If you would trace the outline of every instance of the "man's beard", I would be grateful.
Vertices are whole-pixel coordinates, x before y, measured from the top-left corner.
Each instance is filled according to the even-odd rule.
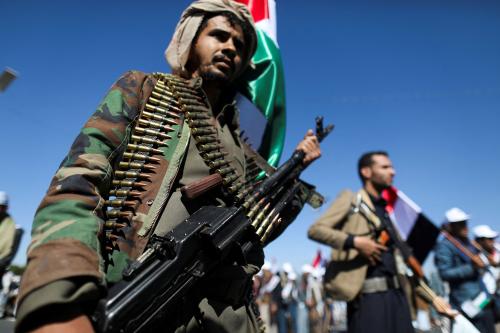
[[[218,58],[224,58],[222,57],[215,57],[213,58],[211,66],[205,71],[201,71],[200,75],[201,77],[204,81],[208,81],[215,82],[224,87],[229,85],[232,81],[230,77],[231,77],[233,69],[233,68],[230,69],[231,73],[227,74],[223,72],[215,66],[220,59]],[[215,67],[218,70],[211,70],[210,67]]]
[[[200,73],[201,78],[206,82],[210,81],[211,82],[216,82],[224,86],[225,86],[229,84],[229,80],[226,75],[212,71],[208,71]]]
[[[389,184],[378,182],[372,182],[375,189],[380,193],[384,190],[392,186],[392,184],[387,185]]]

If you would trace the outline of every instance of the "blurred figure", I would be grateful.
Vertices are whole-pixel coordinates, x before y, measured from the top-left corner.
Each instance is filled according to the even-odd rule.
[[[491,266],[489,269],[493,274],[497,282],[497,286],[499,284],[500,274],[500,255],[499,250],[495,247],[496,243],[495,242],[498,237],[498,233],[490,228],[488,225],[480,225],[473,228],[474,238],[474,245],[486,256],[488,261]],[[500,322],[500,290],[497,288],[494,295],[495,319],[496,323]]]
[[[481,225],[474,227],[473,232],[474,236],[474,240],[473,244],[487,257],[488,261],[491,266],[496,267],[500,265],[500,256],[498,252],[495,247],[495,241],[498,237],[498,233],[490,228],[488,225]]]
[[[292,265],[289,263],[284,263],[282,269],[280,276],[281,280],[281,301],[280,301],[277,315],[278,323],[278,333],[297,333],[297,321],[296,323],[297,315],[298,299],[297,280],[297,276],[293,269]]]
[[[265,332],[270,333],[278,333],[277,318],[278,305],[281,298],[281,291],[280,278],[273,272],[271,262],[266,261],[262,267],[261,271],[260,286],[257,296],[257,304],[259,308],[260,314],[265,326]]]
[[[309,282],[310,274],[312,271],[312,266],[308,265],[304,265],[302,268],[302,274],[298,286],[298,299],[297,322],[297,333],[309,333],[309,310],[307,305],[307,301],[309,288]]]
[[[445,213],[445,222],[447,226],[447,233],[444,231],[445,238],[436,245],[435,254],[435,263],[441,278],[449,283],[450,289],[450,303],[457,309],[461,310],[482,333],[495,333],[494,320],[494,309],[493,302],[487,302],[488,297],[482,276],[485,272],[487,265],[479,256],[479,250],[469,241],[467,222],[471,217],[459,208],[452,208]]]
[[[4,192],[0,192],[0,278],[4,274],[7,268],[10,264],[15,255],[16,226],[14,221],[8,213],[8,195]]]
[[[14,257],[18,249],[23,230],[15,225],[14,221],[8,213],[8,197],[6,193],[0,190],[0,280],[2,283],[0,294],[0,319],[6,315],[6,307],[12,293],[10,279],[7,278],[7,269]],[[13,315],[13,311],[10,311],[9,315]],[[17,287],[15,289],[17,292]]]
[[[308,234],[311,239],[332,247],[332,259],[328,266],[324,281],[325,293],[334,300],[347,301],[348,331],[352,333],[377,332],[392,333],[414,333],[408,301],[402,288],[407,271],[402,254],[408,246],[401,240],[387,213],[387,203],[382,196],[383,191],[392,186],[396,172],[387,153],[383,151],[375,151],[363,154],[358,161],[358,173],[364,188],[355,193],[348,190],[342,192],[325,214],[310,227]],[[416,288],[420,296],[425,298],[427,302],[435,302],[444,306],[439,310],[446,313],[451,310],[439,297],[435,297],[422,288]]]

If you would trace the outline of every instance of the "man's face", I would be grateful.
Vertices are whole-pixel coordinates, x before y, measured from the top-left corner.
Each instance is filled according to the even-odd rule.
[[[201,77],[205,80],[210,80],[219,81],[225,84],[230,83],[235,80],[240,71],[244,54],[244,35],[242,29],[239,25],[232,25],[225,16],[216,16],[207,20],[207,25],[200,33],[197,40],[192,49],[189,62],[192,72],[192,77]]]
[[[0,205],[0,213],[6,213],[8,208],[6,205]]]
[[[467,221],[461,221],[459,222],[454,222],[450,223],[450,231],[454,236],[465,239],[468,238],[468,230]]]
[[[377,189],[383,189],[392,186],[395,173],[395,169],[394,169],[390,159],[384,155],[375,155],[371,157],[373,163],[370,167],[366,167],[362,169],[363,175],[368,183],[369,180]]]
[[[490,253],[494,252],[494,248],[495,240],[494,238],[480,238],[476,240],[486,251]]]

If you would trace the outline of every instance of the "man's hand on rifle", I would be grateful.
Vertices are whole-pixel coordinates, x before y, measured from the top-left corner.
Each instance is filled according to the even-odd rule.
[[[321,156],[321,152],[319,142],[316,136],[313,131],[309,129],[306,134],[304,138],[298,145],[295,150],[300,150],[304,152],[305,156],[303,160],[304,165],[306,166]]]
[[[364,257],[369,261],[371,265],[375,265],[381,258],[382,251],[387,251],[387,247],[383,246],[384,245],[379,244],[370,238],[361,236],[355,236],[353,242],[354,242],[354,246],[360,253]]]

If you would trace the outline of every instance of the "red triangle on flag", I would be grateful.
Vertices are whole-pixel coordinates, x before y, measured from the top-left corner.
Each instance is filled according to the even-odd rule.
[[[321,250],[318,250],[316,255],[314,259],[313,258],[312,266],[315,268],[319,267],[321,263],[322,256],[321,255]]]
[[[262,20],[267,19],[270,17],[269,12],[268,0],[235,0],[238,2],[245,4],[249,9],[252,15],[255,22],[258,22]]]
[[[395,187],[391,186],[383,190],[381,194],[382,198],[387,202],[386,210],[389,214],[390,213],[394,210],[395,204],[398,198],[397,190]]]

